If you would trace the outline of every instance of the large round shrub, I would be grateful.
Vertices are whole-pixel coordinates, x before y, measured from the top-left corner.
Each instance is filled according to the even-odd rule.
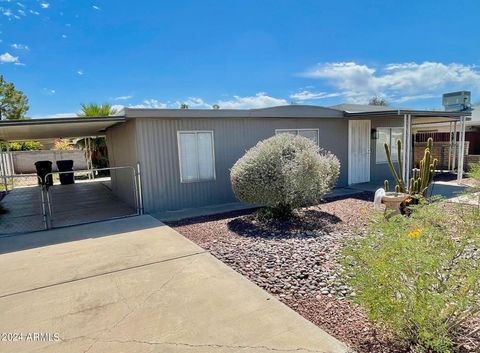
[[[278,215],[288,215],[296,208],[318,204],[326,193],[331,190],[338,178],[340,166],[338,159],[332,153],[321,150],[315,143],[304,137],[287,134],[280,134],[260,142],[235,163],[230,174],[233,190],[237,198],[242,202],[270,207]]]

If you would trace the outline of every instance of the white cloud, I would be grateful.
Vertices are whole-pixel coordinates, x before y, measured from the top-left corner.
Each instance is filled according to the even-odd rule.
[[[66,36],[68,35],[62,34],[62,38],[64,38],[64,39],[68,37]]]
[[[22,8],[25,8],[25,5],[19,2],[16,2],[17,5]]]
[[[7,52],[5,53],[0,55],[0,63],[19,63],[19,61],[18,57],[16,57]]]
[[[13,14],[11,10],[10,9],[0,8],[0,10],[4,16],[9,17],[13,16]]]
[[[167,108],[167,104],[165,103],[163,103],[155,99],[146,99],[148,100],[144,100],[141,104],[131,105],[128,106],[131,108],[152,108],[156,109]]]
[[[268,96],[265,92],[260,92],[253,96],[243,96],[245,97],[238,96],[234,96],[232,100],[222,100],[217,102],[221,109],[238,109],[261,108],[282,105],[287,105],[288,103],[285,99]]]
[[[395,102],[401,103],[405,102],[410,101],[425,99],[438,98],[439,96],[440,95],[432,94],[420,94],[422,95],[405,96],[392,100]]]
[[[11,45],[12,48],[19,50],[29,50],[29,47],[26,45],[14,43],[14,44]]]
[[[119,96],[112,99],[117,100],[128,100],[134,97],[130,95],[126,95],[124,96]]]
[[[177,101],[176,104],[179,108],[182,104],[187,104],[189,108],[199,109],[204,108],[208,108],[209,110],[212,106],[206,102],[201,98],[197,97],[189,97],[186,101],[180,102],[182,101]]]
[[[92,7],[93,9],[98,11],[101,10],[100,7],[96,6],[97,5],[92,5]]]
[[[78,69],[77,74],[81,76],[85,74],[84,73],[83,70],[79,70]]]
[[[376,68],[353,62],[339,62],[337,63],[327,63],[319,64],[302,75],[311,78],[325,79],[345,96],[349,101],[358,102],[364,102],[374,95],[382,96],[391,101],[406,101],[416,99],[410,97],[422,96],[424,100],[427,93],[438,97],[447,90],[468,89],[480,89],[480,72],[476,66],[453,63],[447,64],[437,62],[409,63],[395,63]]]
[[[45,9],[49,8],[50,4],[46,2],[42,2],[44,3],[41,3],[41,7]]]
[[[30,13],[35,15],[39,15],[41,14],[37,11],[33,10],[29,10]]]
[[[329,98],[341,96],[341,93],[315,92],[310,91],[308,90],[303,90],[290,95],[289,97],[295,100],[300,101],[315,100]]]

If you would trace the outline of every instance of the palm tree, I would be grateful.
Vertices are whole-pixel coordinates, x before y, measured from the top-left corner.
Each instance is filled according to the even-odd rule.
[[[76,115],[83,117],[106,117],[117,114],[118,110],[112,107],[111,105],[107,103],[103,104],[97,104],[93,103],[87,104],[82,103],[81,106],[81,111]]]
[[[91,138],[90,143],[92,166],[95,168],[106,168],[109,166],[107,148],[106,142],[104,137],[98,137],[94,138]],[[95,117],[106,117],[117,114],[118,110],[114,108],[109,104],[94,104],[96,103],[85,104],[81,103],[81,111],[77,115],[80,117],[90,118]],[[77,142],[83,150],[87,145],[86,139],[82,139]]]

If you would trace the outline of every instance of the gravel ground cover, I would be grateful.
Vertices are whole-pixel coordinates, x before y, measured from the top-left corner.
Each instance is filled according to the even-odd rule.
[[[359,353],[384,352],[405,352],[401,347],[396,347],[390,342],[388,334],[379,330],[369,322],[361,308],[345,299],[349,295],[356,295],[353,291],[343,283],[339,276],[338,255],[342,242],[353,235],[352,230],[364,227],[366,223],[366,218],[372,207],[373,193],[361,193],[342,199],[331,199],[320,205],[304,209],[301,218],[292,221],[278,222],[267,224],[258,221],[253,212],[235,212],[214,216],[201,217],[169,224],[182,234],[213,254],[222,261],[272,294],[306,318],[350,346]]]
[[[347,299],[355,294],[342,280],[340,274],[341,269],[338,264],[340,249],[344,241],[356,235],[364,229],[368,215],[373,209],[373,194],[365,192],[343,198],[330,199],[325,203],[302,210],[301,217],[290,221],[265,223],[258,220],[253,211],[234,212],[220,215],[201,217],[169,224],[182,234],[255,283],[266,290],[306,318],[346,344],[359,353],[394,353],[409,352],[408,348],[395,345],[390,334],[380,329],[368,320],[362,308]]]

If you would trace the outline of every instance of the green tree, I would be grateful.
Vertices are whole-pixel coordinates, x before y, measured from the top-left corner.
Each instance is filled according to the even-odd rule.
[[[180,106],[180,109],[189,109],[189,108],[188,104],[184,103],[183,102]]]
[[[117,110],[107,103],[103,104],[94,104],[96,103],[84,104],[82,102],[81,106],[81,110],[79,114],[78,115],[82,117],[106,117],[117,114],[119,110]]]
[[[91,138],[91,142],[92,162],[94,168],[105,168],[109,166],[107,148],[106,141],[104,137],[98,137],[94,138]],[[99,104],[91,103],[89,104],[81,104],[81,110],[78,114],[78,116],[87,118],[100,117],[106,117],[117,114],[118,110],[114,109],[110,104]],[[84,150],[87,145],[87,141],[83,139],[77,142]]]
[[[5,81],[3,75],[0,75],[0,120],[8,119],[11,120],[17,120],[25,118],[25,114],[29,108],[28,103],[28,99],[24,93],[16,89],[14,84],[9,82]]]
[[[375,96],[370,99],[368,104],[370,105],[377,106],[389,106],[388,102],[384,99],[380,97],[376,96]]]

